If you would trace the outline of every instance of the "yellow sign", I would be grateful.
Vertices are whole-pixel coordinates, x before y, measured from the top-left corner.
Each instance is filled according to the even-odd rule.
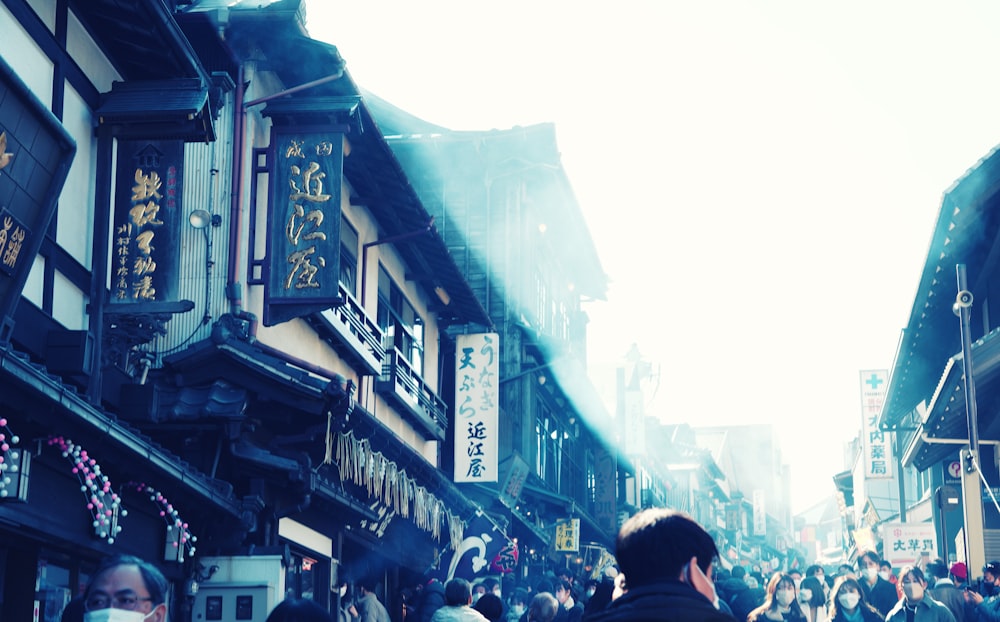
[[[556,524],[555,550],[558,552],[578,552],[580,547],[579,542],[580,519],[570,519]]]

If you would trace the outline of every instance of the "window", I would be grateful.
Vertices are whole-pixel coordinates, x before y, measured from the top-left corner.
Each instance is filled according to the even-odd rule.
[[[339,282],[350,295],[357,297],[357,274],[359,238],[357,232],[342,215],[341,229],[340,258],[340,269]]]
[[[378,324],[384,334],[385,346],[387,350],[394,348],[406,360],[417,375],[423,376],[423,364],[425,329],[423,321],[384,268],[380,267],[379,276]]]
[[[536,473],[552,487],[558,489],[560,482],[560,475],[562,468],[562,455],[565,432],[545,405],[539,405],[536,421],[536,436],[537,440],[536,453]]]

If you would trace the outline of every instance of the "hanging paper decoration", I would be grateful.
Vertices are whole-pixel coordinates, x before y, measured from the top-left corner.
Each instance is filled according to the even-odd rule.
[[[18,473],[20,461],[20,449],[16,448],[20,440],[18,436],[12,433],[8,426],[8,419],[0,417],[0,497],[8,497],[10,493],[9,487],[13,481],[12,475]]]
[[[117,535],[123,529],[118,524],[118,519],[127,515],[127,511],[121,508],[121,498],[113,491],[109,478],[102,473],[100,466],[86,451],[68,439],[58,436],[48,438],[48,444],[61,450],[63,456],[73,464],[72,471],[81,482],[81,489],[87,501],[87,507],[93,518],[93,527],[97,536],[113,544]]]
[[[409,477],[404,469],[399,469],[398,465],[373,449],[368,439],[357,439],[351,430],[338,435],[335,452],[336,462],[342,477],[365,489],[369,496],[392,508],[400,517],[411,518],[417,527],[431,534],[440,542],[443,525],[446,529],[453,548],[461,544],[466,524],[446,508],[445,504]]]
[[[165,522],[178,532],[178,537],[172,543],[175,548],[182,549],[189,557],[193,556],[196,550],[195,543],[198,539],[190,532],[188,524],[183,521],[177,511],[162,493],[145,483],[132,481],[126,484],[124,489],[133,489],[148,496],[149,500],[159,507],[159,515],[164,518]],[[183,561],[183,553],[177,557],[179,561]]]

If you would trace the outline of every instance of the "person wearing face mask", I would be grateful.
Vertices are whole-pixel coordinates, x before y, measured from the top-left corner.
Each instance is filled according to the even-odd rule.
[[[903,587],[904,597],[893,607],[885,618],[886,622],[956,622],[955,617],[947,607],[933,598],[927,591],[927,584],[924,574],[917,566],[907,566],[900,572],[899,581]]]
[[[816,577],[809,577],[802,580],[798,590],[798,599],[800,606],[809,622],[827,622],[826,599],[823,587]]]
[[[865,600],[885,616],[897,603],[899,598],[894,586],[879,576],[880,565],[881,561],[878,555],[873,551],[865,551],[859,557],[857,562],[859,573],[858,580],[864,592]]]
[[[167,618],[167,606],[165,599],[169,585],[163,574],[154,565],[134,556],[119,555],[107,559],[98,567],[84,593],[84,622],[165,622]]]
[[[996,588],[1000,580],[1000,563],[990,562],[986,568],[993,566],[993,572],[986,573],[981,582],[980,590],[989,589],[994,595],[986,597],[980,592],[970,587],[965,589],[965,596],[969,605],[973,610],[977,622],[1000,622],[1000,596],[996,596]]]
[[[765,592],[765,599],[762,605],[750,612],[747,618],[747,622],[764,622],[768,621],[785,622],[806,622],[807,618],[797,599],[794,581],[789,575],[781,573],[775,573],[768,582]]]
[[[883,622],[885,617],[865,601],[863,590],[856,578],[846,575],[837,578],[831,591],[831,599],[829,613],[829,622]]]
[[[879,577],[891,583],[896,588],[897,594],[897,600],[903,596],[902,588],[899,584],[896,576],[892,571],[891,563],[886,560],[882,560],[880,566]]]
[[[527,591],[523,588],[516,588],[513,592],[508,603],[508,609],[506,618],[507,622],[518,622],[526,611],[530,600]]]
[[[832,581],[827,581],[824,569],[819,565],[812,565],[807,567],[805,573],[804,578],[814,577],[819,581],[822,586],[824,594],[824,598],[828,601],[829,600],[830,588]]]

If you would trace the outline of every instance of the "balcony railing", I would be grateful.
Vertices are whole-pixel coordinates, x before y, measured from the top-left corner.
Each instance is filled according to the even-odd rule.
[[[344,304],[321,313],[325,324],[336,334],[341,344],[347,347],[347,351],[334,345],[337,350],[366,367],[369,374],[374,375],[381,374],[385,356],[385,350],[383,346],[383,333],[375,321],[366,314],[363,308],[353,296],[341,285],[338,292]]]
[[[444,440],[447,427],[447,406],[413,368],[399,350],[393,349],[384,359],[381,376],[376,383],[376,391],[397,405],[403,414],[427,439]]]

